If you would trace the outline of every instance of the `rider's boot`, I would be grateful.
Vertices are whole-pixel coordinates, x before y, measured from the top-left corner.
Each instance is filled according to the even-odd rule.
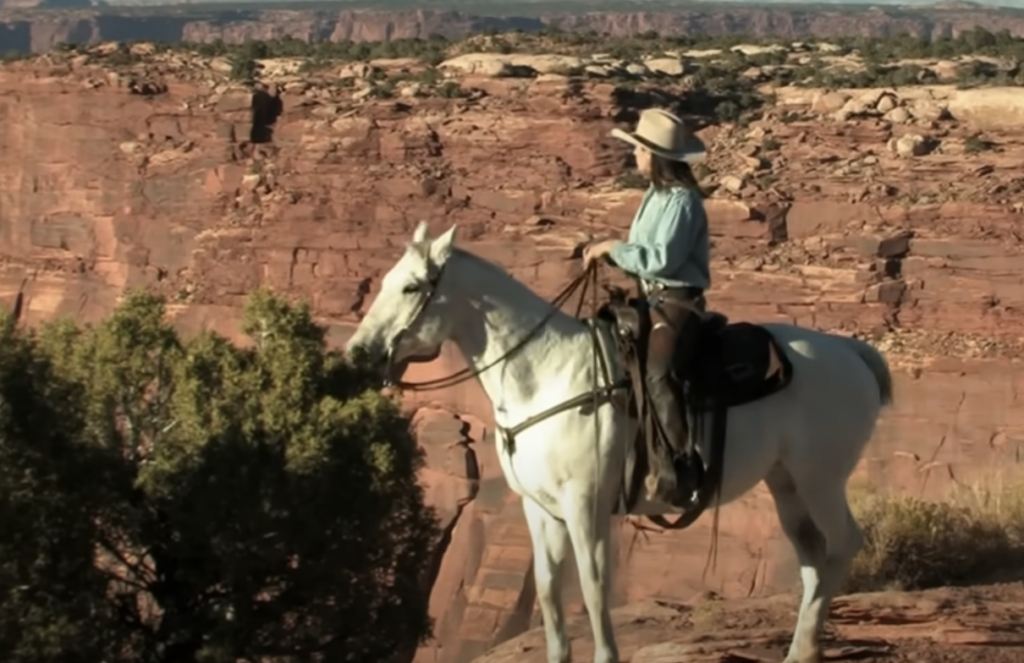
[[[703,465],[698,455],[692,451],[687,420],[684,413],[684,402],[678,382],[669,375],[648,381],[648,386],[654,413],[660,424],[664,441],[671,456],[671,469],[667,467],[660,473],[655,490],[659,498],[679,508],[691,506],[695,501],[703,475]]]
[[[687,376],[695,352],[700,320],[699,315],[689,306],[662,299],[652,308],[652,324],[647,351],[646,374],[651,405],[661,429],[661,438],[667,448],[668,458],[652,459],[653,476],[648,476],[648,498],[656,497],[681,508],[689,507],[695,500],[703,478],[703,464],[691,441],[684,408],[685,402],[681,383],[675,378]],[[665,459],[671,467],[666,467]]]

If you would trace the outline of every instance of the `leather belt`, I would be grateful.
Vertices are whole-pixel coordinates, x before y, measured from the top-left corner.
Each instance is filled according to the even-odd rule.
[[[670,286],[660,283],[640,280],[640,288],[646,296],[650,296],[661,292],[678,293],[689,299],[694,300],[704,296],[704,289],[691,286]]]

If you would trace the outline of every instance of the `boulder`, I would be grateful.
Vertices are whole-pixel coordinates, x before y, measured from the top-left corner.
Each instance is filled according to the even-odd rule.
[[[907,134],[897,138],[890,139],[887,146],[890,151],[899,156],[905,158],[923,156],[931,151],[933,144],[931,140],[923,136],[916,134]]]

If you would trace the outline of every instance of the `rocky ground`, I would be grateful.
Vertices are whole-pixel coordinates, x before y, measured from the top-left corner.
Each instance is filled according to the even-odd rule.
[[[859,594],[836,600],[826,635],[825,661],[860,661],[866,663],[973,663],[981,659],[995,663],[1017,663],[1024,648],[1024,586],[1019,584],[979,588],[938,589],[916,594],[896,593]],[[727,601],[705,596],[687,603],[657,601],[640,603],[616,610],[613,617],[624,663],[773,663],[782,659],[790,641],[797,599],[789,597]],[[546,663],[543,633],[539,628],[503,644],[478,659],[475,663]],[[590,625],[582,618],[569,627],[576,647],[574,660],[587,661],[593,652],[585,646]]]
[[[828,44],[788,44],[782,53],[753,44],[744,57],[717,49],[604,54],[591,44],[549,52],[483,52],[491,38],[458,44],[435,65],[410,57],[343,62],[304,57],[243,58],[111,43],[0,65],[0,141],[0,299],[9,303],[21,291],[28,323],[63,315],[98,320],[128,287],[152,287],[169,296],[178,325],[236,336],[244,295],[260,284],[306,300],[340,343],[420,220],[438,230],[458,222],[462,245],[503,265],[544,295],[554,295],[578,268],[565,256],[580,238],[623,232],[642,193],[628,167],[628,148],[606,137],[613,126],[628,126],[642,107],[666,104],[694,121],[712,150],[699,175],[707,189],[714,247],[712,304],[735,319],[780,320],[863,336],[883,348],[897,372],[897,408],[886,416],[857,476],[879,491],[941,498],[950,486],[1016,476],[1024,434],[1019,382],[1024,316],[1024,268],[1019,232],[1024,206],[1022,88],[964,83],[978,58],[889,63],[929,85],[821,89],[811,84],[819,68],[841,78],[869,70],[873,63]],[[431,599],[437,638],[420,649],[416,661],[464,663],[503,641],[492,660],[539,660],[529,546],[519,505],[504,484],[489,438],[489,406],[472,383],[413,404],[428,460],[423,482],[448,532]],[[706,660],[743,660],[759,647],[769,652],[792,625],[791,603],[763,597],[792,590],[795,576],[766,494],[758,490],[722,512],[718,570],[701,578],[711,527],[703,520],[684,533],[640,535],[625,522],[618,533],[616,603],[622,606],[620,635],[636,662],[702,660],[672,642],[693,625]],[[1020,620],[1012,605],[1019,586],[859,598],[837,607],[837,656],[862,660],[950,661],[989,638],[983,657],[1009,661],[1014,648],[998,644]],[[454,371],[459,359],[447,354],[409,379]],[[992,57],[993,81],[1014,82],[1020,67]],[[709,590],[724,598],[710,607],[681,607],[679,601]],[[579,592],[569,588],[578,615]]]

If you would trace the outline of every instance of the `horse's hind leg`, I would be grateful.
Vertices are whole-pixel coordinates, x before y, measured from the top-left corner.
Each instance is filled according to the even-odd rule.
[[[547,646],[549,663],[571,663],[571,643],[566,631],[561,594],[562,584],[562,573],[569,548],[568,534],[565,523],[552,517],[544,509],[531,499],[524,497],[523,506],[533,546],[535,584],[539,603],[542,612]]]
[[[821,656],[820,638],[834,596],[845,577],[852,560],[863,545],[863,535],[850,512],[845,490],[845,480],[834,477],[829,481],[809,473],[797,479],[780,465],[776,465],[765,480],[775,502],[783,531],[794,546],[801,568],[803,594],[793,638],[785,663],[819,663]]]
[[[803,594],[799,609],[798,623],[785,663],[794,663],[805,660],[799,657],[802,630],[801,626],[807,614],[808,608],[819,585],[819,575],[824,565],[826,549],[826,545],[824,537],[811,518],[809,512],[797,491],[793,479],[781,465],[776,465],[764,480],[773,498],[783,532],[794,548],[800,568]]]

